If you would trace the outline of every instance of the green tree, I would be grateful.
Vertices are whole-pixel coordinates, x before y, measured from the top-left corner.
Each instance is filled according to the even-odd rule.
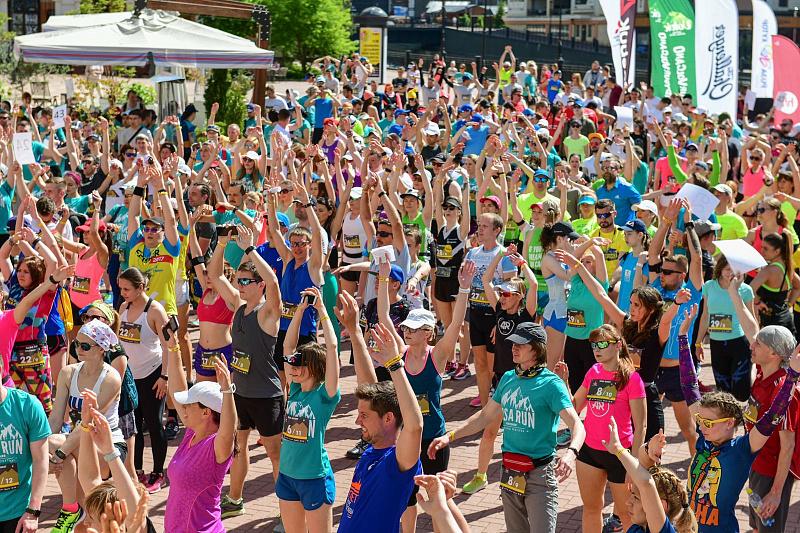
[[[241,72],[233,72],[227,69],[214,69],[206,84],[204,96],[206,115],[210,113],[211,104],[218,102],[220,106],[216,117],[218,123],[230,124],[232,123],[243,124],[246,116],[246,103],[245,98],[247,90],[251,84],[251,80]]]
[[[81,0],[79,10],[80,14],[93,14],[102,13],[121,12],[126,10],[126,4],[125,0]]]
[[[495,15],[493,23],[494,28],[505,28],[504,17],[506,13],[506,0],[500,0],[497,7],[497,12]]]

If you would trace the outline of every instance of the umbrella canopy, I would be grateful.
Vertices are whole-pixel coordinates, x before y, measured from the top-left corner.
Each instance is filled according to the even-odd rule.
[[[28,62],[75,65],[110,65],[145,66],[151,54],[156,65],[204,68],[236,68],[265,69],[272,64],[274,53],[257,47],[253,42],[204,25],[180,18],[176,13],[146,9],[138,15],[130,13],[65,16],[51,17],[45,28],[62,28],[14,38],[14,53]]]

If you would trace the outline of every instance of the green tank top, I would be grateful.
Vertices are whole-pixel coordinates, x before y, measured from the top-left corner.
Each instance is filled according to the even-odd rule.
[[[529,266],[536,276],[537,282],[539,285],[539,290],[546,290],[546,283],[541,270],[541,266],[544,253],[544,250],[541,244],[541,238],[542,228],[532,228],[532,235],[527,250],[527,255],[526,259]]]
[[[419,256],[424,258],[428,258],[428,229],[423,218],[421,210],[416,217],[412,219],[405,215],[402,216],[402,222],[404,229],[416,226],[419,230],[421,237],[421,244]]]

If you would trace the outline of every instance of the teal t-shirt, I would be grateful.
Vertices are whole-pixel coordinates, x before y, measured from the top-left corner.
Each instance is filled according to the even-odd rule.
[[[280,450],[283,466],[280,473],[294,479],[315,479],[322,478],[332,471],[328,455],[324,445],[325,433],[329,421],[341,398],[341,394],[338,390],[333,398],[328,396],[324,383],[322,383],[313,390],[304,392],[298,383],[291,383],[290,386]]]
[[[0,235],[4,235],[8,234],[8,229],[7,227],[8,221],[13,215],[13,211],[12,206],[15,192],[15,188],[9,185],[8,181],[4,181],[0,187]]]
[[[498,384],[492,399],[502,407],[504,425],[502,451],[523,454],[534,459],[544,458],[554,454],[556,446],[556,433],[559,423],[559,412],[572,406],[565,384],[557,375],[545,368],[540,374],[532,378],[519,378],[513,369],[503,375]]]
[[[649,175],[649,168],[647,164],[641,161],[639,167],[634,171],[633,180],[633,185],[636,190],[642,195],[647,192],[647,187]]]
[[[0,464],[3,474],[0,478],[0,521],[15,520],[21,516],[30,503],[32,476],[32,457],[29,444],[47,438],[51,433],[43,407],[36,397],[20,390],[6,388],[7,396],[0,406]]]
[[[227,244],[224,253],[224,257],[234,270],[238,268],[244,255],[244,251],[239,246],[233,238]],[[238,225],[242,223],[236,215],[234,211],[227,211],[223,213],[214,212],[214,217],[216,225]],[[257,216],[256,210],[246,209],[244,211],[251,219],[255,220]]]
[[[583,340],[588,339],[591,331],[600,327],[603,323],[604,315],[602,305],[592,294],[578,274],[571,279],[571,286],[567,300],[567,324],[564,334],[570,338]],[[605,281],[600,283],[607,292],[609,284]]]
[[[71,211],[82,214],[87,214],[89,208],[90,202],[90,195],[80,195],[73,198],[64,198],[65,204],[69,207]]]
[[[709,318],[708,331],[712,340],[719,341],[727,341],[743,337],[744,333],[727,289],[723,289],[719,284],[718,280],[710,280],[703,285],[702,293],[707,303],[707,311]],[[747,284],[742,284],[739,288],[739,294],[745,304],[749,303],[755,298],[751,287]]]

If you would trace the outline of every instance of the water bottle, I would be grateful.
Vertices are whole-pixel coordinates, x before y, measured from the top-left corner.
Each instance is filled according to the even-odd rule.
[[[773,517],[766,518],[766,519],[761,516],[762,500],[760,496],[749,488],[747,488],[746,491],[748,495],[749,501],[749,505],[755,512],[759,517],[761,521],[765,527],[771,527],[775,521]]]

